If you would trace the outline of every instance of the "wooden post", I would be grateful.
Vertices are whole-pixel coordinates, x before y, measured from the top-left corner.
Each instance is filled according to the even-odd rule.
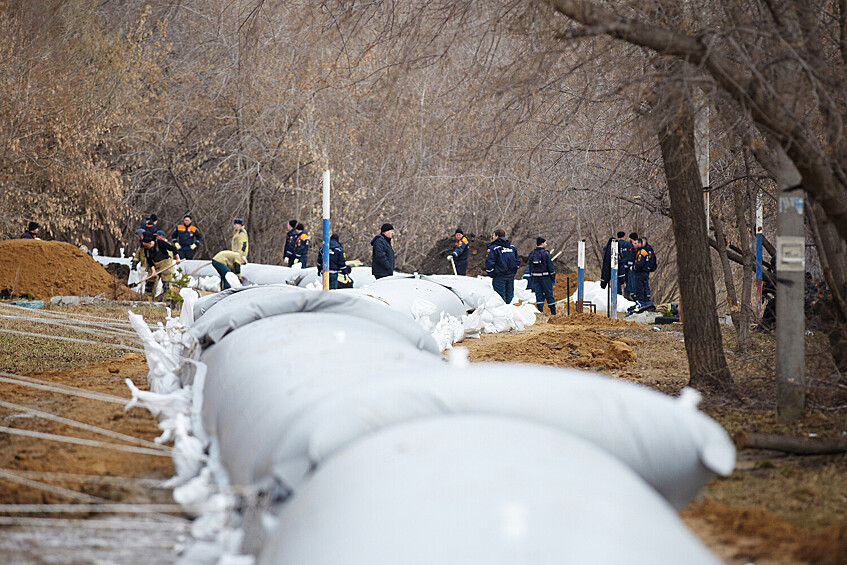
[[[778,203],[776,284],[777,290],[776,323],[776,346],[777,350],[776,371],[777,416],[780,421],[791,421],[801,418],[805,409],[804,340],[805,328],[804,305],[805,273],[804,193],[801,186],[801,176],[782,148],[777,147],[781,165],[777,181],[780,190]]]

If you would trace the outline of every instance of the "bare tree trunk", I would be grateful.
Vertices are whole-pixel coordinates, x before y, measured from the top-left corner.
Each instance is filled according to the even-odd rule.
[[[702,187],[694,151],[694,125],[690,105],[681,92],[672,93],[668,121],[659,133],[659,140],[670,197],[672,217],[677,250],[677,260],[682,308],[685,314],[683,328],[690,375],[689,385],[699,389],[726,390],[732,387],[732,378],[725,359],[721,334],[716,313],[716,297],[709,254],[702,252],[708,245]]]
[[[711,216],[717,245],[717,249],[721,263],[729,308],[732,321],[736,331],[736,335],[740,335],[740,322],[736,289],[727,250],[727,245],[723,223],[719,213],[715,212]]]
[[[744,265],[742,280],[742,289],[740,301],[740,321],[736,328],[737,332],[737,352],[743,354],[750,353],[750,325],[754,317],[751,304],[752,282],[753,250],[748,213],[751,208],[749,186],[742,191],[737,190],[733,193],[735,208],[736,218],[740,239],[740,244]],[[747,159],[745,151],[745,164]]]

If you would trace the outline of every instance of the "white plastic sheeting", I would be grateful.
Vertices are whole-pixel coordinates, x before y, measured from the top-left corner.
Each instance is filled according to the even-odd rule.
[[[608,311],[608,289],[601,289],[599,281],[584,281],[584,300],[592,302],[596,307],[598,313]],[[617,312],[625,312],[630,307],[635,305],[635,302],[630,301],[619,295],[617,299]],[[574,303],[577,299],[578,293],[575,291],[571,298]]]
[[[611,564],[646,563],[713,565],[719,563],[677,518],[676,513],[627,467],[585,441],[535,424],[493,417],[466,416],[423,420],[400,425],[364,438],[326,462],[283,510],[258,563],[262,565],[398,565],[536,564],[589,563]]]
[[[363,293],[386,303],[393,309],[411,316],[420,318],[424,315],[419,307],[413,310],[416,301],[426,301],[435,306],[434,310],[426,316],[434,323],[438,322],[442,313],[458,318],[466,314],[467,308],[457,295],[440,284],[413,277],[391,277],[378,280],[363,289]]]

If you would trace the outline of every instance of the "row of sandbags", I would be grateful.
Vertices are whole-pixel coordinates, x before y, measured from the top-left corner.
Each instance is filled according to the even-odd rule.
[[[695,393],[676,399],[623,381],[579,371],[510,364],[448,365],[428,332],[408,316],[378,306],[373,296],[269,286],[244,289],[201,299],[193,311],[196,320],[190,330],[206,369],[202,393],[202,428],[232,485],[274,492],[274,504],[248,529],[244,549],[257,555],[261,563],[335,564],[442,563],[717,563],[716,559],[691,535],[675,514],[716,474],[728,474],[734,466],[735,449],[722,427],[696,409]]]

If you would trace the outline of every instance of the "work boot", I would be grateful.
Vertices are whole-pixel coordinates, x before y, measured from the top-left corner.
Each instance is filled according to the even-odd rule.
[[[549,306],[551,314],[555,316],[556,314],[556,308],[555,304],[550,304]]]

